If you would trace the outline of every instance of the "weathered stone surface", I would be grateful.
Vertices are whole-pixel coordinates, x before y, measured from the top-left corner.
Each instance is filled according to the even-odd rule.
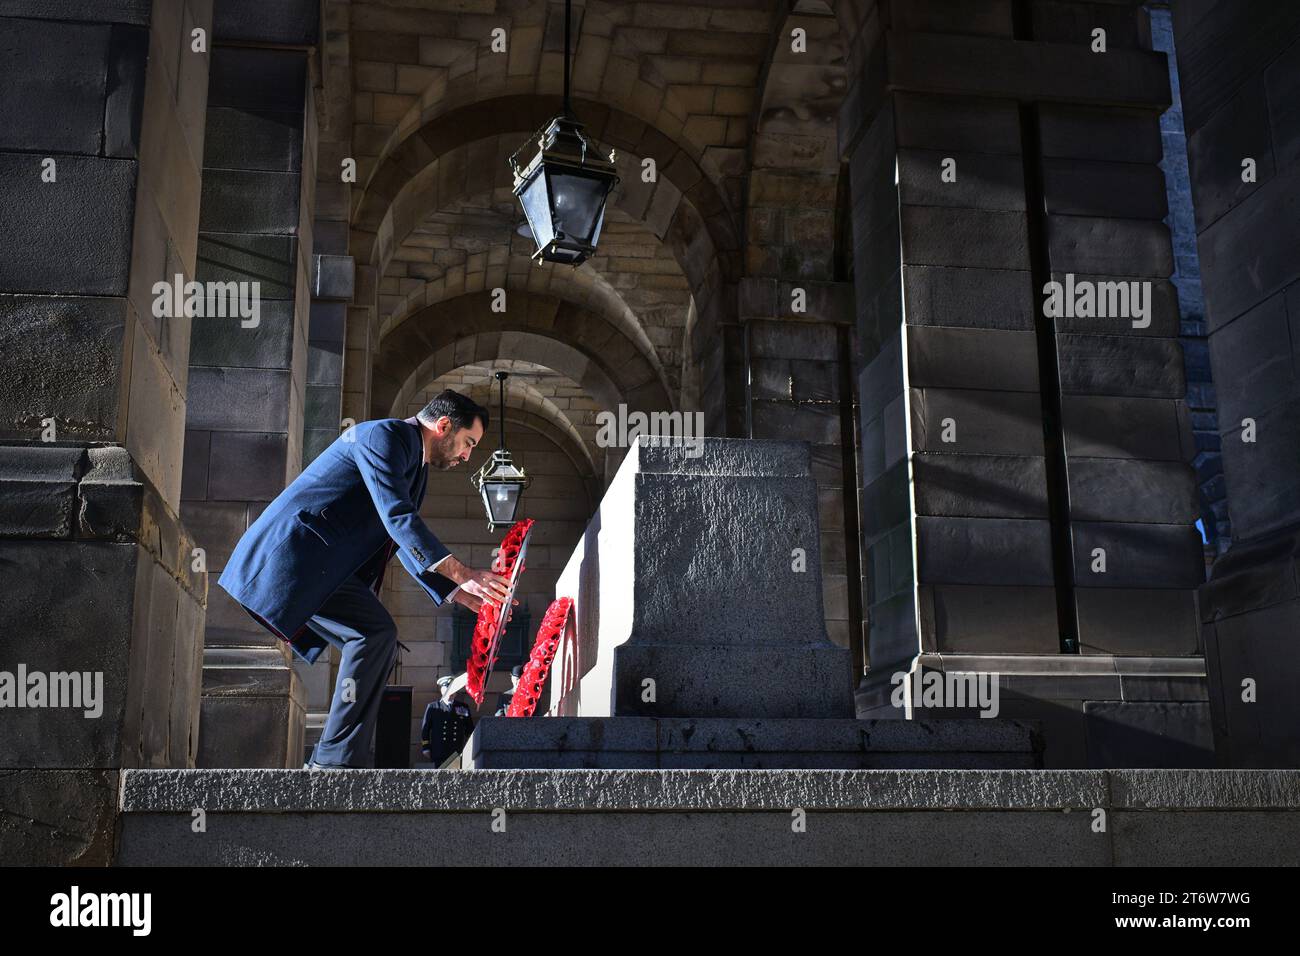
[[[1194,702],[1098,702],[1084,703],[1090,761],[1094,766],[1117,767],[1164,767],[1169,768],[1210,767],[1215,764],[1208,703]]]
[[[1150,284],[1140,292],[1145,307],[1149,309],[1149,323],[1140,328],[1134,327],[1134,321],[1142,321],[1137,315],[1109,315],[1105,317],[1070,315],[1057,316],[1052,320],[1058,333],[1137,336],[1161,338],[1176,338],[1180,331],[1180,313],[1178,291],[1172,283],[1165,279],[1144,278],[1136,280],[1130,276],[1098,275],[1073,273],[1076,295],[1081,282],[1093,283],[1093,289],[1106,295],[1108,312],[1110,307],[1110,289],[1116,289],[1118,312],[1124,311],[1124,296],[1118,287],[1102,283],[1125,283],[1129,290],[1129,311],[1132,311],[1132,286],[1127,284],[1137,281]],[[1061,284],[1063,292],[1069,281],[1065,272],[1053,271],[1052,280]],[[1040,304],[1047,302],[1047,294],[1039,295]]]
[[[1269,105],[1265,96],[1263,76],[1255,76],[1239,89],[1230,103],[1187,139],[1188,165],[1195,184],[1194,212],[1199,231],[1207,229],[1229,211],[1258,192],[1261,186],[1272,178],[1276,170],[1269,125]],[[1243,182],[1243,161],[1248,158],[1255,159],[1256,182]]]
[[[972,517],[1048,518],[1046,481],[1043,458],[1005,456],[952,455],[920,452],[913,457],[913,483],[917,515]]]
[[[916,206],[902,206],[899,211],[903,262],[908,265],[954,266],[988,269],[1019,270],[1028,268],[1028,240],[1025,214],[1013,212]]]
[[[312,294],[315,299],[342,301],[351,301],[355,291],[355,262],[352,257],[341,255],[314,255],[313,259]]]
[[[912,390],[911,417],[913,451],[1041,457],[1043,453],[1040,397],[1035,393],[926,388]],[[945,442],[945,434],[951,434],[954,440]]]
[[[1250,538],[1286,528],[1300,520],[1300,474],[1295,470],[1296,449],[1300,447],[1300,396],[1285,401],[1251,417],[1255,422],[1256,440],[1252,443],[1243,440],[1244,429],[1241,423],[1225,422],[1223,435],[1224,469],[1230,491],[1230,503],[1235,537]]]
[[[0,444],[0,537],[71,538],[74,529],[77,482],[85,466],[83,449],[79,447],[63,447],[32,443],[28,444]]]
[[[1046,520],[986,518],[920,517],[916,519],[918,584],[1014,585],[1047,586],[1053,584],[1049,526]]]
[[[1078,3],[1071,0],[1037,0],[1032,5],[1032,29],[1034,39],[1075,44],[1090,47],[1093,41],[1093,30],[1099,28],[1106,30],[1107,48],[1149,48],[1149,33],[1139,21],[1145,18],[1126,3]]]
[[[0,739],[0,766],[11,768],[52,767],[119,767],[123,748],[129,745],[123,738],[136,575],[142,552],[136,545],[101,542],[7,541],[3,544],[6,560],[0,563],[0,588],[6,596],[0,616],[0,633],[5,633],[5,669],[25,665],[28,671],[76,673],[82,683],[89,674],[90,692],[102,685],[102,695],[96,706],[5,709],[5,733]],[[99,622],[94,642],[69,641],[66,635],[80,633],[89,619]],[[47,600],[52,588],[61,596],[57,602]]]
[[[1038,392],[1038,358],[1036,336],[1031,332],[922,326],[907,328],[908,382],[913,387],[933,387],[943,389],[973,389]]]
[[[1039,109],[1041,147],[1044,156],[1112,162],[1159,164],[1163,153],[1159,122],[1156,115],[1074,105],[1042,104]]]
[[[140,152],[149,44],[149,31],[143,27],[115,25],[112,29],[103,125],[104,131],[104,156],[136,159]]]
[[[1018,110],[1015,103],[1007,100],[981,100],[964,97],[957,99],[949,96],[901,93],[893,95],[893,115],[898,147],[937,150],[957,150],[1020,155],[1021,147]]]
[[[1293,357],[1288,309],[1285,295],[1279,292],[1225,327],[1212,329],[1209,344],[1221,422],[1238,426],[1245,417],[1253,417],[1288,399],[1300,398],[1300,378]]]
[[[1062,412],[1067,453],[1076,458],[1129,458],[1166,461],[1185,461],[1184,448],[1181,442],[1177,403],[1170,400],[1100,396],[1067,395],[1062,397]]]
[[[212,500],[235,501],[271,501],[283,490],[289,480],[287,462],[289,439],[285,433],[252,433],[214,430],[211,435],[208,495]]]
[[[8,292],[118,296],[126,293],[130,259],[137,165],[134,161],[66,155],[56,157],[57,182],[42,182],[42,156],[26,153],[0,153],[0,178],[7,186],[0,194],[0,220],[7,224],[0,246],[0,288]]]
[[[1163,223],[1138,220],[1048,215],[1048,235],[1052,269],[1065,272],[1167,277],[1173,273],[1173,255],[1168,229]]]
[[[306,78],[306,55],[298,51],[228,47],[217,47],[211,55],[208,107],[231,107],[250,110],[301,112],[304,101]]]
[[[302,111],[264,111],[225,107],[215,107],[207,110],[204,144],[204,166],[215,168],[293,172],[301,169],[303,140]]]
[[[1231,100],[1244,81],[1293,43],[1300,26],[1300,9],[1286,4],[1273,5],[1247,14],[1242,8],[1229,5],[1198,3],[1172,5],[1186,129],[1191,136]]]
[[[900,462],[862,489],[861,495],[860,521],[864,542],[870,544],[877,538],[906,520],[910,514],[909,475],[906,463]]]
[[[1177,340],[1146,337],[1060,334],[1056,337],[1061,386],[1063,393],[1179,399],[1187,393],[1182,350]]]
[[[839,358],[839,345],[834,327],[823,324],[807,324],[794,322],[754,321],[749,324],[749,347],[751,355],[796,359],[834,361]]]
[[[976,586],[942,584],[920,587],[921,629],[939,653],[992,653],[1049,654],[1059,652],[1059,629],[1054,586]]]
[[[0,17],[12,17],[35,18],[62,21],[76,21],[132,24],[146,26],[150,23],[152,0],[0,0]]]
[[[196,368],[191,372],[187,419],[187,427],[217,431],[247,431],[286,432],[288,427],[290,374],[288,369]]]
[[[1182,462],[1172,462],[1070,457],[1067,464],[1071,515],[1077,521],[1124,521],[1192,525],[1200,513],[1194,472]]]
[[[898,154],[899,188],[899,201],[906,205],[1022,211],[1026,208],[1022,161],[1019,156],[951,150],[928,150],[900,149]],[[946,170],[952,171],[945,179]]]
[[[1143,50],[1112,49],[1103,57],[1092,53],[1087,45],[1019,41],[1008,38],[992,38],[890,31],[888,38],[888,75],[891,88],[920,92],[946,92],[956,89],[973,96],[1155,108],[1163,109],[1170,104],[1169,78],[1163,55]]]
[[[295,235],[298,226],[300,175],[294,172],[283,173],[254,170],[231,170],[204,168],[200,228],[205,232],[237,233],[267,235]]]
[[[919,266],[908,263],[902,267],[908,324],[1015,330],[1032,330],[1034,326],[1034,295],[1029,273],[1025,271]]]
[[[1193,657],[1199,653],[1200,643],[1194,591],[1163,588],[1088,588],[1076,588],[1075,597],[1081,653],[1085,655],[1111,654],[1129,656],[1149,655],[1171,657]]]
[[[524,854],[538,863],[645,863],[635,848],[653,845],[658,863],[953,863],[953,845],[982,846],[980,863],[993,864],[1138,862],[1159,844],[1137,821],[1169,827],[1182,820],[1201,821],[1214,809],[1218,831],[1244,837],[1252,826],[1266,828],[1244,844],[1227,839],[1192,841],[1185,835],[1159,851],[1167,862],[1190,864],[1285,862],[1298,805],[1294,772],[1116,771],[825,771],[627,770],[617,771],[391,771],[126,771],[120,864],[199,863],[449,862],[470,853],[486,862],[507,862]],[[787,832],[790,809],[797,806],[809,813],[808,832],[773,844],[770,833],[778,818]],[[1103,840],[1091,831],[1092,809],[1100,807],[1128,817]],[[199,838],[178,824],[198,805],[208,810],[210,829]],[[494,808],[505,808],[511,822],[505,838],[482,823]],[[339,838],[325,843],[311,837],[324,826]],[[423,840],[434,820],[446,840]]]
[[[107,26],[16,19],[6,20],[0,35],[0,61],[6,64],[6,82],[0,86],[0,149],[99,155],[103,140],[105,85],[111,29]],[[39,179],[39,161],[30,174]]]
[[[117,770],[75,769],[14,769],[0,774],[0,858],[9,866],[108,866],[115,855],[119,775]]]
[[[566,716],[644,715],[657,716],[843,717],[851,713],[850,673],[845,652],[824,637],[816,493],[806,443],[705,439],[697,446],[642,436],[629,453],[557,585],[557,595],[575,597],[573,649],[562,658],[551,688],[555,705]],[[793,700],[775,689],[793,680],[808,690]],[[641,682],[650,677],[656,685],[655,699],[646,701]],[[676,580],[681,588],[663,587]]]
[[[1065,215],[1160,220],[1168,214],[1164,177],[1160,169],[1155,165],[1070,159],[1049,159],[1044,161],[1044,192],[1048,213],[1055,215]]]
[[[839,364],[834,362],[791,359],[755,359],[750,362],[750,400],[778,400],[800,402],[839,402]]]
[[[1293,718],[1297,672],[1294,638],[1300,625],[1300,603],[1294,600],[1219,619],[1206,628],[1206,654],[1216,712],[1216,744],[1224,765],[1235,767],[1293,767],[1300,763],[1300,732]],[[1249,680],[1256,689],[1255,700],[1242,700],[1244,682]],[[1294,581],[1294,570],[1289,567],[1287,577]]]
[[[1122,588],[1161,588],[1194,589],[1202,584],[1205,578],[1204,561],[1199,534],[1189,525],[1175,525],[1072,521],[1076,585],[1083,587]],[[1092,572],[1094,549],[1105,550],[1105,572]]]
[[[1199,243],[1208,314],[1214,324],[1223,325],[1289,285],[1296,279],[1296,263],[1285,237],[1293,235],[1295,221],[1300,220],[1300,163],[1278,173],[1269,183],[1260,185],[1253,201],[1240,205],[1200,234]],[[1260,237],[1271,237],[1261,242]]]
[[[5,356],[6,373],[0,380],[0,436],[16,438],[40,438],[46,418],[54,418],[57,438],[113,439],[117,435],[119,394],[126,309],[124,299],[0,295],[0,354]]]
[[[756,400],[751,405],[751,433],[754,438],[779,440],[791,435],[798,435],[801,440],[822,444],[835,444],[841,435],[841,414],[838,404],[798,404]]]
[[[235,41],[302,46],[312,46],[317,43],[321,6],[309,0],[288,0],[270,7],[255,0],[222,0],[215,6],[213,32],[218,41],[225,43]]]
[[[930,721],[827,719],[662,719],[613,716],[609,718],[550,718],[539,720],[488,718],[480,721],[466,746],[462,767],[476,769],[601,768],[717,769],[727,767],[757,769],[812,768],[838,769],[929,768],[1033,768],[1037,742],[1031,726],[1001,721]]]
[[[189,362],[191,366],[218,366],[275,369],[289,368],[291,364],[293,343],[294,303],[290,300],[270,300],[259,303],[258,325],[245,328],[241,317],[195,317],[191,326],[191,346]]]

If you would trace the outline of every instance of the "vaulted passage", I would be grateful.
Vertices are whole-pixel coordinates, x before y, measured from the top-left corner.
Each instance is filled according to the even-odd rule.
[[[623,715],[632,704],[598,628],[688,606],[725,632],[740,602],[789,597],[731,648],[736,686],[781,673],[788,712],[720,716],[844,720],[820,759],[858,751],[853,721],[974,717],[975,709],[911,692],[928,676],[992,675],[1002,718],[1040,722],[1040,750],[1017,738],[1006,759],[1063,768],[1300,766],[1296,716],[1300,417],[1300,14],[1290,5],[1041,0],[572,0],[568,102],[593,155],[617,171],[595,247],[579,266],[540,260],[511,169],[565,104],[565,2],[551,0],[145,0],[0,3],[0,467],[0,668],[101,673],[105,716],[92,726],[58,709],[0,710],[2,767],[75,773],[89,821],[103,820],[121,768],[295,768],[318,737],[335,690],[339,651],[309,667],[216,585],[238,540],[300,473],[360,421],[413,416],[446,387],[489,407],[494,420],[469,464],[431,478],[420,517],[466,565],[487,568],[500,541],[469,478],[497,447],[502,400],[506,445],[532,478],[519,513],[536,521],[517,619],[478,717],[490,717],[554,597],[587,597],[546,698],[553,718]],[[402,761],[421,767],[420,718],[443,678],[464,673],[472,615],[429,596],[394,564],[378,595],[397,626],[401,652],[389,680],[411,703],[382,719]],[[686,423],[718,459],[638,458],[622,424],[633,418]],[[620,503],[658,502],[655,520],[630,523],[662,580],[600,580],[589,568],[617,567]],[[76,854],[98,863],[108,844],[92,821]],[[674,566],[654,562],[689,540],[702,543]],[[221,312],[210,294],[242,289]]]

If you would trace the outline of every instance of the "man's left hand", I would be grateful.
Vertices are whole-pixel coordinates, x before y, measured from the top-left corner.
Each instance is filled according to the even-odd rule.
[[[484,603],[482,599],[462,589],[451,598],[456,603],[458,603],[477,614]],[[508,610],[506,619],[508,624],[513,614],[513,607],[518,606],[519,601],[516,599],[512,601],[512,607]]]

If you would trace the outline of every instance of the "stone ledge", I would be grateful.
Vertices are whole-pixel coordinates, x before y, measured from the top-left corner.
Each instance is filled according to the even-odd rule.
[[[1264,770],[1049,771],[1033,770],[387,770],[308,771],[302,770],[123,770],[120,805],[124,814],[188,814],[198,806],[209,812],[267,814],[488,812],[495,808],[529,812],[745,812],[802,809],[832,811],[925,811],[966,810],[1021,811],[1115,809],[1140,810],[1300,810],[1300,771]]]
[[[645,717],[552,717],[541,720],[485,718],[479,722],[465,749],[462,767],[477,769],[677,769],[784,770],[807,769],[866,770],[897,769],[1028,769],[1041,767],[1042,741],[1032,723],[1001,720],[879,720],[774,718],[661,718]]]

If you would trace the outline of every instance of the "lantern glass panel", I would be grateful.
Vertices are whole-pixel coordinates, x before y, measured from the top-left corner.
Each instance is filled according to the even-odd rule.
[[[508,481],[500,482],[487,480],[482,483],[482,494],[486,509],[493,524],[508,524],[513,522],[519,501],[521,489],[520,483]]]
[[[589,176],[562,168],[552,170],[548,174],[555,232],[589,245],[593,243],[593,235],[598,232],[609,183],[608,178]]]
[[[535,241],[539,248],[544,247],[553,240],[555,233],[552,223],[547,177],[540,166],[518,194]]]

